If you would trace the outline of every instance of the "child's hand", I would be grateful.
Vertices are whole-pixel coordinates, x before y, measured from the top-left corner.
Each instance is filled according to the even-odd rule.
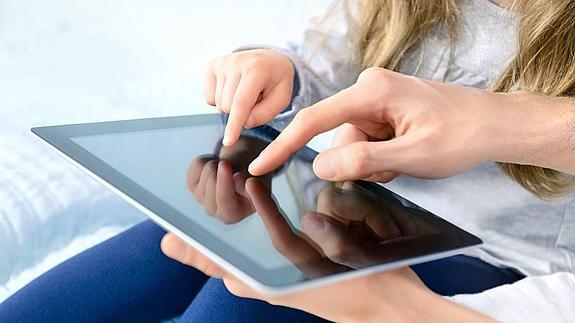
[[[244,126],[249,128],[265,124],[289,105],[292,94],[295,69],[289,58],[279,53],[269,50],[249,50],[231,54],[213,59],[209,64],[205,82],[204,96],[208,104],[215,106],[223,113],[229,113],[229,117],[223,140],[225,146],[233,145],[238,139]]]

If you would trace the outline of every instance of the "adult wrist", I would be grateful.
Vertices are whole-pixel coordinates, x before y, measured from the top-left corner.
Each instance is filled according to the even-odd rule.
[[[562,171],[563,165],[557,162],[563,160],[560,158],[561,150],[558,144],[568,139],[571,131],[570,126],[575,120],[575,113],[573,101],[567,98],[553,97],[524,92],[512,92],[514,93],[498,94],[500,105],[491,107],[492,121],[495,125],[491,141],[495,151],[492,157],[494,161],[537,166],[555,169]]]
[[[512,93],[490,93],[491,100],[480,109],[483,114],[484,129],[483,133],[485,137],[484,143],[488,152],[487,155],[491,161],[521,164],[532,164],[539,152],[539,148],[545,140],[545,121],[541,119],[546,117],[540,116],[536,108],[533,107],[533,95],[522,92],[514,92]]]

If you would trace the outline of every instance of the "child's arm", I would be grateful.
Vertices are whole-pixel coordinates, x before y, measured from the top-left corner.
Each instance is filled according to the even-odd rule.
[[[231,114],[228,129],[231,133],[230,141],[224,140],[226,145],[233,144],[239,135],[242,126],[253,127],[269,122],[275,129],[282,130],[299,110],[332,95],[354,83],[359,73],[358,55],[349,41],[348,32],[354,30],[355,23],[352,16],[339,4],[329,10],[330,19],[321,22],[312,21],[311,26],[305,30],[303,40],[298,44],[290,44],[286,49],[266,46],[245,46],[228,55],[213,60],[208,69],[205,86],[205,96],[208,103],[218,107],[222,112]],[[233,103],[241,97],[239,109]],[[252,80],[242,78],[249,73]],[[247,83],[240,87],[241,82]]]

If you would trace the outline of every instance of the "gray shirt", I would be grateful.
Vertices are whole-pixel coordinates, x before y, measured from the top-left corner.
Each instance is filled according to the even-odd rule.
[[[544,201],[532,195],[504,175],[493,162],[489,162],[478,166],[459,175],[439,180],[423,180],[402,176],[385,185],[390,189],[448,220],[481,237],[485,242],[484,246],[468,253],[494,265],[514,267],[526,275],[542,275],[560,271],[575,272],[575,207],[574,194],[557,201]],[[410,50],[400,64],[400,72],[428,79],[477,88],[486,88],[504,69],[515,53],[517,20],[516,15],[486,0],[461,0],[461,35],[454,49],[453,61],[449,63],[449,40],[446,32],[440,28],[435,29],[419,44]],[[274,121],[274,126],[284,128],[296,112],[353,84],[360,73],[357,50],[349,41],[349,34],[357,29],[353,12],[336,7],[334,20],[324,24],[314,24],[306,30],[303,41],[285,48],[274,48],[290,57],[296,67],[298,87],[293,99],[291,109],[279,115]]]

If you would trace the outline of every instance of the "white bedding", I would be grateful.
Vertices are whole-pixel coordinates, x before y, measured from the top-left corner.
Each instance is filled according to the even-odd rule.
[[[116,0],[85,1],[65,0],[43,1],[31,0],[0,0],[0,302],[35,277],[70,256],[144,219],[139,213],[55,154],[29,132],[31,126],[208,112],[212,110],[204,105],[201,96],[202,75],[205,62],[215,55],[223,54],[243,44],[256,42],[280,45],[297,36],[302,24],[327,1],[250,0],[246,1],[217,0],[213,1],[177,0],[166,1]]]

